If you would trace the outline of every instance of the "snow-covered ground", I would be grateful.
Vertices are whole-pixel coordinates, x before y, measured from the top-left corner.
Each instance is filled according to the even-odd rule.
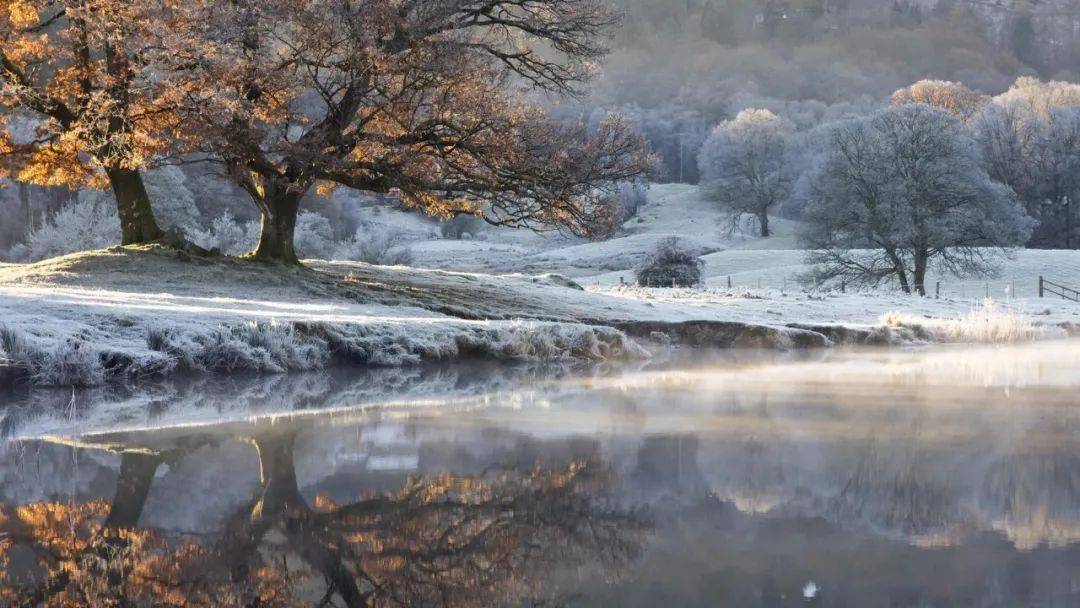
[[[423,307],[383,285],[373,288],[342,272],[276,268],[222,258],[195,261],[178,259],[173,252],[160,249],[145,251],[119,249],[67,256],[32,265],[0,267],[0,347],[4,357],[30,372],[40,384],[97,384],[109,376],[125,376],[187,368],[219,372],[307,370],[324,366],[332,357],[372,365],[392,365],[469,357],[522,360],[601,359],[646,355],[642,348],[612,328],[561,321],[540,321],[503,317],[496,320],[465,319]],[[572,290],[526,279],[515,280],[538,289]],[[505,280],[507,291],[514,292],[515,279]]]
[[[538,235],[531,232],[485,228],[472,240],[420,240],[411,244],[416,266],[470,272],[507,273],[556,273],[571,277],[590,292],[677,308],[688,315],[755,323],[824,323],[877,324],[883,315],[896,311],[916,318],[953,319],[969,313],[989,297],[995,301],[998,310],[1011,311],[1042,324],[1080,322],[1080,304],[1054,297],[1038,298],[1038,277],[1080,289],[1080,251],[1021,250],[1002,262],[998,277],[961,279],[930,273],[927,285],[934,298],[914,298],[891,288],[867,290],[849,289],[844,293],[806,289],[800,279],[811,270],[797,241],[798,222],[779,218],[771,218],[772,237],[760,238],[748,233],[732,232],[726,217],[716,204],[703,198],[697,186],[682,184],[659,184],[650,186],[648,202],[615,238],[593,243],[556,234]],[[634,286],[634,268],[662,239],[675,236],[687,247],[703,255],[705,280],[704,289],[645,289]]]
[[[731,249],[796,248],[796,223],[780,218],[771,219],[771,227],[775,234],[767,240],[729,230],[725,215],[716,204],[703,198],[697,186],[682,184],[659,184],[649,187],[648,202],[623,227],[620,233],[609,240],[593,242],[557,233],[536,234],[528,231],[484,227],[469,240],[422,239],[410,241],[408,246],[414,255],[414,266],[452,270],[503,273],[557,273],[576,278],[591,277],[605,272],[620,271],[630,279],[627,270],[633,268],[665,238],[678,237],[682,245],[701,255]],[[412,226],[412,220],[401,217],[402,226]],[[393,217],[383,213],[383,222]]]
[[[387,208],[372,216],[388,229],[411,235],[414,267],[385,267],[353,262],[308,261],[306,268],[283,269],[230,258],[194,258],[168,250],[120,248],[68,256],[27,265],[0,265],[0,356],[43,385],[96,384],[109,377],[187,369],[227,372],[308,370],[338,359],[366,365],[392,365],[473,357],[520,360],[604,359],[647,356],[647,349],[622,331],[655,341],[661,332],[671,339],[715,345],[785,346],[828,343],[840,334],[811,325],[841,324],[874,333],[876,341],[895,342],[890,329],[919,325],[918,331],[898,337],[957,341],[1010,340],[1062,334],[1061,326],[1080,322],[1080,303],[1034,296],[1038,276],[1080,287],[1080,251],[1022,251],[1004,264],[1002,276],[990,281],[930,277],[942,281],[941,298],[918,298],[888,290],[836,292],[804,289],[797,280],[807,269],[802,251],[795,249],[796,223],[774,219],[775,236],[763,239],[727,232],[722,213],[691,185],[653,186],[647,203],[616,238],[594,243],[561,235],[483,228],[470,240],[440,239],[424,218]],[[674,235],[704,256],[707,285],[699,289],[645,289],[631,286],[634,266],[662,240]],[[669,326],[688,322],[716,325],[668,331]],[[995,300],[992,311],[981,303],[988,294]]]

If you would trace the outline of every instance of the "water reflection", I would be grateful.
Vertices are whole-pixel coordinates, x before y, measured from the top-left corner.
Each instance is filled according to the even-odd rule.
[[[3,509],[0,562],[4,564],[5,600],[14,605],[187,605],[288,606],[298,605],[397,606],[443,605],[484,606],[500,603],[548,604],[573,590],[564,582],[584,576],[610,577],[638,555],[648,524],[637,511],[617,506],[608,499],[612,476],[604,464],[591,458],[556,466],[504,467],[476,473],[412,476],[347,500],[313,487],[314,497],[302,494],[296,468],[296,445],[303,426],[254,424],[233,436],[233,441],[246,443],[257,456],[258,474],[248,493],[229,493],[234,505],[209,529],[179,533],[172,526],[149,526],[144,511],[162,467],[178,464],[215,440],[204,434],[154,431],[102,438],[100,448],[118,451],[119,465],[112,498],[33,502]],[[162,506],[168,511],[187,509],[184,501]],[[348,489],[354,493],[366,485],[361,482]]]
[[[450,368],[427,370],[383,386],[374,377],[304,378],[210,394],[205,384],[181,390],[150,416],[119,400],[101,400],[74,414],[23,419],[0,455],[1,537],[6,580],[3,604],[108,604],[107,598],[134,598],[155,605],[292,605],[871,606],[1080,606],[1080,410],[1076,409],[1080,345],[1065,342],[1028,346],[919,351],[850,351],[793,359],[764,355],[734,364],[706,359],[632,368],[491,368],[478,375]]]

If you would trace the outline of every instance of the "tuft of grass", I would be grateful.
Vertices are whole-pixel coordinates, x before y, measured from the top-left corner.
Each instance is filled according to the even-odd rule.
[[[1011,343],[1035,340],[1046,336],[1046,329],[1008,308],[1002,308],[993,298],[986,298],[975,305],[970,312],[957,318],[938,321],[931,321],[916,319],[897,311],[891,311],[884,314],[878,319],[880,323],[888,328],[921,327],[930,331],[939,342],[978,343]]]
[[[183,333],[156,327],[147,327],[146,344],[149,349],[170,355],[182,368],[214,372],[253,371],[283,372],[290,370],[310,370],[324,367],[331,352],[323,339],[298,332],[290,325],[253,322],[220,327],[208,333]]]
[[[961,342],[1000,343],[1009,343],[1034,340],[1043,336],[1044,330],[1024,317],[1008,309],[1001,309],[992,298],[986,298],[965,315],[945,323],[944,329],[950,341]]]
[[[105,370],[98,352],[89,343],[76,339],[68,339],[57,345],[55,349],[46,353],[39,365],[32,371],[35,383],[46,386],[70,386],[87,387],[103,384],[105,377]]]
[[[0,362],[10,365],[23,366],[27,366],[31,361],[33,351],[23,336],[19,332],[4,325],[0,325]]]

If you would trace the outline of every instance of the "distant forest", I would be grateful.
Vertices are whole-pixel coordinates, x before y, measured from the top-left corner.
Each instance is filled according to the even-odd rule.
[[[749,107],[769,108],[805,129],[830,119],[863,113],[882,104],[892,92],[924,78],[956,81],[991,96],[1004,92],[1021,76],[1034,76],[1043,80],[1080,81],[1080,6],[1073,0],[616,0],[624,20],[611,45],[611,51],[593,84],[593,95],[580,104],[559,108],[572,117],[616,111],[635,117],[664,165],[662,180],[697,182],[696,153],[711,127]]]

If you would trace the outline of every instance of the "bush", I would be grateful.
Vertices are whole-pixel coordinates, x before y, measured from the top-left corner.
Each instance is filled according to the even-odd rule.
[[[190,229],[187,233],[187,238],[197,245],[209,250],[216,250],[224,254],[238,255],[252,251],[255,247],[258,238],[259,226],[257,221],[252,221],[241,223],[235,220],[231,213],[227,211],[212,222],[211,226],[208,230]]]
[[[328,219],[319,213],[303,210],[298,214],[294,238],[294,248],[299,258],[307,258],[330,259],[334,257],[335,249],[333,230]]]
[[[413,260],[412,252],[406,247],[399,244],[403,239],[399,232],[385,229],[381,232],[377,232],[363,225],[351,238],[339,244],[335,252],[335,259],[360,261],[377,265],[410,265]]]
[[[120,225],[115,203],[88,191],[80,194],[78,200],[63,207],[49,218],[40,228],[29,234],[24,255],[29,262],[83,250],[104,248],[120,243]]]
[[[704,263],[690,252],[680,246],[677,238],[672,237],[660,241],[653,253],[646,258],[636,271],[636,278],[640,286],[649,287],[693,287],[701,284]]]
[[[465,214],[457,215],[450,219],[440,222],[439,227],[440,233],[443,238],[458,240],[462,239],[466,234],[470,237],[475,238],[484,225],[484,221],[477,216]]]

